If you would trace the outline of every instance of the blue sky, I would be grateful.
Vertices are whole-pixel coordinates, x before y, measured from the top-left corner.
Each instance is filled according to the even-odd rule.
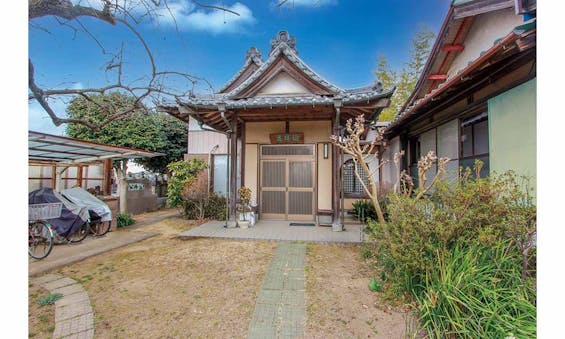
[[[135,27],[143,36],[151,49],[159,69],[179,71],[206,79],[217,90],[241,67],[246,52],[251,45],[259,48],[265,58],[269,51],[270,40],[280,30],[286,30],[296,37],[298,51],[301,58],[323,77],[343,88],[357,87],[373,83],[378,55],[385,55],[392,67],[398,69],[407,61],[411,38],[422,24],[437,33],[447,12],[450,0],[405,1],[393,0],[369,1],[309,0],[289,0],[278,9],[275,0],[202,2],[222,5],[237,12],[239,16],[223,12],[199,8],[188,0],[169,0],[169,9],[175,19],[175,23],[167,10]],[[112,75],[103,72],[110,55],[104,55],[95,40],[82,32],[76,32],[50,18],[34,21],[29,27],[29,54],[36,68],[36,81],[45,87],[75,87],[80,88],[102,86],[110,80]],[[113,26],[96,20],[82,19],[82,23],[108,51],[116,51],[123,43],[127,65],[126,73],[132,81],[148,72],[147,59],[133,34],[122,26]],[[31,103],[29,117],[29,129],[62,135],[64,128],[56,128],[38,105]],[[73,0],[74,3],[97,5],[98,0]],[[66,102],[54,102],[54,107],[61,112]],[[204,90],[203,84],[196,90]],[[186,83],[177,83],[181,88]]]

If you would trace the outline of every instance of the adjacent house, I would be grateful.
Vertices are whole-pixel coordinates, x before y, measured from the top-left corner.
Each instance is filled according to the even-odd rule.
[[[450,177],[456,177],[459,167],[472,167],[476,158],[484,162],[483,174],[511,170],[531,178],[535,195],[536,159],[536,1],[470,0],[454,0],[439,32],[430,56],[412,94],[399,114],[384,131],[390,145],[383,158],[392,160],[392,155],[399,150],[405,150],[406,154],[402,168],[408,170],[417,179],[417,160],[431,149],[439,156],[452,159],[447,167]],[[398,172],[394,167],[388,165],[383,169],[381,186],[390,186],[397,180]]]
[[[298,55],[296,39],[283,30],[271,40],[270,51],[265,59],[257,48],[251,47],[247,53],[242,68],[214,95],[194,95],[175,104],[162,107],[167,112],[190,124],[189,149],[197,147],[200,157],[210,158],[212,148],[218,143],[217,155],[228,154],[228,170],[224,170],[212,163],[213,170],[226,175],[232,218],[237,197],[237,190],[241,185],[251,188],[253,201],[257,202],[257,211],[262,219],[318,221],[322,223],[335,223],[339,221],[340,197],[343,188],[344,197],[361,195],[361,188],[354,174],[345,167],[343,181],[340,175],[341,165],[347,161],[330,142],[330,135],[339,135],[346,121],[361,114],[369,121],[375,120],[383,109],[389,105],[394,89],[383,89],[379,82],[362,88],[343,89],[327,81],[308,66]],[[219,176],[212,175],[214,186],[218,186]],[[216,139],[219,134],[208,134],[213,132],[222,134],[224,140]]]

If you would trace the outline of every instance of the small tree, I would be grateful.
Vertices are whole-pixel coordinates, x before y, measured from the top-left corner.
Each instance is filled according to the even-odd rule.
[[[376,212],[379,223],[385,223],[383,212],[379,204],[379,192],[377,184],[372,176],[384,165],[380,162],[375,170],[371,171],[368,164],[372,160],[378,159],[379,150],[377,146],[383,139],[382,131],[378,131],[376,138],[367,144],[362,145],[362,136],[365,130],[365,120],[363,115],[359,115],[354,122],[350,119],[347,121],[345,130],[347,135],[341,136],[332,135],[329,140],[335,145],[347,154],[351,155],[354,165],[356,175],[364,190],[371,200],[374,208]],[[360,176],[359,171],[359,166],[367,173],[368,181],[368,187],[364,182]]]
[[[205,171],[200,170],[196,177],[190,180],[184,187],[182,192],[182,196],[187,206],[185,206],[185,212],[187,209],[187,207],[194,207],[196,214],[196,219],[200,220],[205,217],[205,210],[208,200],[209,195],[207,183],[207,176]]]
[[[179,161],[171,163],[167,166],[171,174],[168,184],[168,202],[171,207],[183,207],[183,196],[182,196],[184,188],[195,178],[199,172],[207,167],[206,162],[200,159],[192,159],[189,161]]]
[[[373,176],[389,161],[379,161],[379,153],[386,146],[383,142],[383,130],[379,129],[374,139],[368,143],[363,143],[362,137],[365,131],[365,120],[363,115],[359,115],[353,123],[352,119],[347,120],[344,136],[338,136],[332,135],[330,138],[333,144],[351,156],[355,167],[355,173],[365,192],[369,196],[377,215],[378,222],[382,224],[386,223],[382,209],[379,203],[379,188]],[[445,173],[445,166],[449,160],[448,158],[442,158],[438,159],[434,152],[430,151],[429,153],[422,157],[418,164],[418,186],[415,192],[417,200],[424,196],[437,181],[439,177]],[[395,185],[394,192],[402,184],[404,194],[411,195],[414,190],[414,187],[412,179],[405,170],[399,172],[398,181]],[[426,174],[436,162],[438,167],[437,173],[427,186],[426,184]],[[398,169],[400,160],[404,155],[404,151],[394,154],[394,162]],[[367,174],[368,185],[365,184],[358,171],[360,166]],[[378,163],[377,167],[371,171],[368,163]]]

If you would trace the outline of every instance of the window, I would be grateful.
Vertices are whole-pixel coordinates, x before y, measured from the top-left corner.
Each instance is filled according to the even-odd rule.
[[[344,194],[347,195],[364,196],[365,194],[363,187],[355,173],[355,165],[352,159],[346,161],[343,165],[343,186]],[[358,170],[361,178],[364,184],[368,186],[368,177],[364,170],[359,166]]]
[[[461,123],[460,158],[460,166],[464,168],[473,168],[475,159],[481,160],[484,164],[481,172],[481,176],[486,176],[489,172],[489,145],[488,122],[488,115],[486,112],[465,120]]]

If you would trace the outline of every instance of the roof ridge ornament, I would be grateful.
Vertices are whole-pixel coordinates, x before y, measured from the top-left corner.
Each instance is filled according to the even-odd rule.
[[[291,49],[298,55],[298,53],[296,49],[296,40],[295,36],[291,36],[287,31],[283,30],[281,30],[276,37],[271,39],[271,50],[269,54],[270,55],[272,55],[273,51],[280,45],[284,43],[287,46]]]
[[[246,51],[245,63],[250,59],[260,58],[258,59],[262,61],[262,54],[260,50],[254,46],[251,46],[247,52]]]

